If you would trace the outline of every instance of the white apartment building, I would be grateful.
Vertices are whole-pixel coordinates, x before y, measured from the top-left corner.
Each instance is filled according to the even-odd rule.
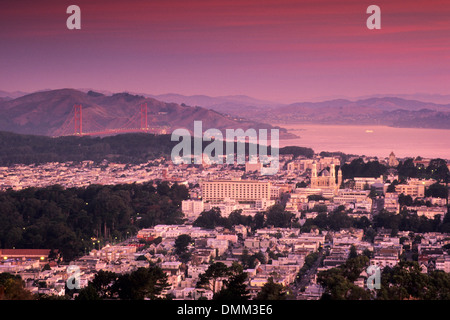
[[[270,200],[271,196],[271,183],[264,181],[240,180],[219,180],[215,181],[207,181],[201,182],[202,196],[203,201],[219,202],[227,199],[245,202],[255,201],[263,199],[267,199]]]
[[[441,221],[447,212],[447,208],[445,207],[433,207],[421,206],[419,207],[407,207],[407,209],[412,211],[416,211],[418,216],[424,216],[429,219],[434,219],[435,216],[440,215],[441,219]]]
[[[380,178],[366,177],[356,177],[354,178],[355,186],[354,188],[357,190],[365,190],[365,188],[369,187],[369,189],[375,183],[383,183],[383,176],[378,177]]]
[[[398,193],[385,193],[384,204],[384,209],[390,212],[398,214],[400,212],[400,208],[398,200]]]
[[[399,194],[403,193],[405,195],[410,195],[413,199],[417,197],[421,198],[425,196],[425,185],[423,184],[400,184],[395,186],[395,191]]]
[[[182,203],[182,211],[186,218],[194,218],[194,219],[200,215],[200,214],[204,209],[204,204],[202,200],[183,200]]]

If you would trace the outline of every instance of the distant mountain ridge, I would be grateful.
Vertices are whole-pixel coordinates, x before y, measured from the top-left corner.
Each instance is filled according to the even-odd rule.
[[[429,128],[450,129],[450,104],[438,104],[414,100],[410,100],[394,97],[385,97],[381,98],[370,98],[362,100],[352,101],[344,99],[339,99],[320,102],[303,102],[286,105],[280,107],[270,108],[270,112],[261,112],[255,111],[248,113],[242,111],[241,116],[257,121],[263,119],[267,122],[274,124],[291,123],[341,124],[346,125],[368,124],[375,125],[384,125],[396,127],[425,128]]]
[[[355,100],[342,98],[316,102],[301,102],[286,104],[257,99],[243,95],[234,95],[213,97],[205,95],[193,95],[189,96],[173,93],[156,95],[144,93],[112,93],[108,91],[95,91],[88,89],[60,89],[56,90],[44,90],[29,94],[19,91],[10,94],[0,90],[0,130],[29,134],[54,135],[62,125],[72,111],[74,104],[83,104],[83,114],[104,128],[118,128],[124,125],[130,117],[136,114],[140,103],[146,102],[148,106],[148,122],[153,125],[168,127],[168,132],[177,128],[186,128],[192,131],[194,120],[202,120],[205,128],[227,129],[272,128],[276,124],[281,125],[289,123],[307,123],[353,125],[359,124],[382,125],[397,127],[450,129],[450,104],[421,101],[405,97],[421,97],[445,101],[450,95],[433,95],[422,94],[391,96],[374,95]],[[281,127],[279,135],[283,138],[295,137]],[[87,121],[83,123],[84,132],[95,128]]]
[[[120,128],[126,125],[127,121],[138,113],[140,104],[146,103],[148,108],[148,124],[155,126],[167,127],[169,132],[177,128],[185,128],[192,131],[194,120],[202,120],[204,129],[215,128],[220,130],[241,128],[245,130],[249,128],[260,129],[264,128],[269,129],[274,127],[264,122],[259,122],[228,116],[215,111],[197,106],[195,107],[173,103],[164,102],[148,97],[126,93],[117,93],[109,95],[93,91],[84,92],[73,89],[60,89],[56,90],[42,91],[22,96],[15,99],[0,100],[0,130],[26,134],[32,134],[52,136],[57,135],[58,131],[69,117],[70,119],[74,104],[81,104],[83,108],[83,132],[96,130],[99,126],[103,128]],[[285,129],[280,128],[280,136],[289,137],[296,137],[287,133]]]
[[[417,94],[405,95],[374,95],[356,99],[346,99],[342,98],[316,102],[300,102],[289,104],[284,104],[256,99],[245,96],[235,96],[213,97],[201,95],[187,96],[176,94],[167,94],[154,96],[163,101],[170,102],[185,103],[212,109],[233,116],[248,119],[259,122],[267,122],[272,124],[295,123],[307,123],[353,125],[360,124],[383,125],[397,127],[450,129],[450,99],[450,95]],[[427,102],[415,99],[413,97],[422,97],[429,101],[449,101],[448,103]]]

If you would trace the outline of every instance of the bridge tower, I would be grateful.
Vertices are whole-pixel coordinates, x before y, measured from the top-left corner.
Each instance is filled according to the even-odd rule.
[[[74,130],[74,135],[80,135],[80,137],[83,133],[82,132],[82,105],[74,105],[74,126],[75,132]]]
[[[142,103],[140,107],[141,113],[141,130],[148,131],[148,126],[147,109],[147,103]]]

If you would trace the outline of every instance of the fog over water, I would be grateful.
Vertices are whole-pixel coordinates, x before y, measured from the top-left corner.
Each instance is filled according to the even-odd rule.
[[[429,158],[437,158],[450,159],[450,130],[438,129],[406,128],[396,128],[385,126],[328,125],[302,124],[280,124],[279,126],[287,129],[301,138],[280,140],[280,147],[289,146],[295,146],[310,147],[317,153],[324,151],[340,151],[344,153],[371,156],[377,156],[381,158],[388,157],[392,150],[397,157],[414,157],[419,156]]]

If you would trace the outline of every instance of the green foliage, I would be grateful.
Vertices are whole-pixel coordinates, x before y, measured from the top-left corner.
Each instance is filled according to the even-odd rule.
[[[381,300],[408,300],[412,299],[427,300],[446,300],[450,299],[450,274],[440,271],[435,271],[428,274],[422,273],[420,268],[417,262],[412,262],[402,261],[392,268],[384,267],[381,277],[381,288],[378,293],[377,298]]]
[[[443,182],[450,177],[448,175],[449,171],[445,160],[438,158],[432,159],[426,168],[421,164],[416,166],[413,159],[409,158],[404,161],[405,162],[400,162],[397,168],[400,179],[413,178],[430,179],[434,179]]]
[[[272,277],[269,277],[268,282],[261,288],[260,292],[256,295],[256,300],[286,300],[287,296],[287,288],[280,284],[274,282]]]
[[[218,262],[211,264],[205,272],[199,276],[199,280],[197,283],[197,287],[212,290],[214,293],[213,300],[249,300],[249,292],[247,289],[246,284],[248,277],[247,273],[243,272],[243,268],[240,264],[236,263],[229,267],[227,267],[223,262]],[[217,292],[218,281],[223,281],[223,288]]]
[[[25,288],[25,284],[21,277],[17,275],[13,275],[9,273],[0,273],[0,300],[34,300],[37,298],[27,290]]]
[[[372,298],[371,293],[362,288],[359,287],[353,283],[357,279],[361,273],[369,264],[369,257],[363,255],[348,259],[344,264],[336,268],[334,268],[324,271],[318,273],[318,283],[322,285],[325,289],[324,298],[328,298],[334,300],[367,300]]]
[[[88,286],[80,290],[79,296],[75,300],[95,300],[110,299],[133,300],[141,300],[148,298],[152,300],[157,299],[161,299],[161,295],[164,289],[168,288],[167,276],[160,267],[156,267],[140,268],[130,273],[119,275],[112,272],[99,271],[95,276],[93,280],[89,282]]]
[[[291,154],[295,156],[293,157],[303,156],[307,158],[311,158],[314,156],[314,152],[313,149],[305,147],[291,146],[287,146],[279,149],[279,154]]]
[[[394,231],[411,231],[416,233],[431,232],[445,232],[450,229],[450,219],[444,218],[443,222],[437,215],[434,219],[430,219],[424,216],[419,216],[414,212],[403,211],[398,214],[393,213],[383,210],[379,213],[373,216],[372,223],[366,217],[356,218],[349,217],[344,211],[336,210],[328,214],[324,213],[320,213],[313,219],[307,219],[301,229],[306,232],[310,230],[314,227],[324,230],[340,231],[341,229],[352,228],[364,229],[365,240],[372,241],[376,234],[376,230],[381,228],[390,229]],[[405,202],[409,198],[405,197]]]
[[[171,135],[159,135],[138,133],[132,134],[125,134],[100,138],[101,137],[77,137],[73,136],[53,138],[43,136],[23,135],[6,132],[0,132],[0,147],[2,150],[0,157],[0,165],[5,166],[19,163],[24,164],[39,164],[49,162],[58,162],[91,160],[98,163],[105,159],[122,163],[144,163],[151,159],[162,156],[170,156],[171,151],[176,142],[171,142]]]
[[[248,255],[248,250],[244,250],[240,260],[245,268],[249,268],[252,269],[256,267],[258,261],[262,264],[266,264],[266,259],[263,253],[260,251],[252,255]]]
[[[422,272],[417,262],[400,261],[400,263],[393,267],[385,267],[381,274],[381,288],[374,291],[370,291],[356,286],[353,282],[358,278],[362,271],[368,267],[369,259],[367,256],[363,255],[348,259],[346,263],[336,268],[329,269],[318,274],[318,282],[326,289],[323,298],[339,300],[368,300],[366,299],[377,300],[446,300],[450,299],[450,274],[440,271],[433,271],[427,274]]]
[[[419,216],[415,213],[410,213],[406,211],[403,211],[398,214],[391,213],[386,211],[382,211],[373,217],[373,224],[375,228],[382,228],[395,230],[402,231],[411,231],[415,233],[434,232],[444,232],[443,230],[450,225],[450,222],[446,222],[446,219],[442,223],[439,216],[437,216],[433,219],[429,219],[424,216]]]
[[[381,164],[377,161],[368,161],[366,164],[361,157],[357,159],[355,159],[349,164],[346,163],[341,166],[342,173],[344,179],[352,179],[355,177],[379,177],[387,172],[387,167]]]
[[[182,234],[175,239],[175,245],[174,243],[175,252],[183,263],[186,263],[191,259],[192,253],[188,251],[188,247],[191,242],[192,242],[192,238],[188,235],[184,234]]]
[[[154,188],[151,182],[145,184],[136,184],[107,186],[93,185],[83,188],[75,188],[65,189],[57,185],[44,188],[30,188],[18,191],[9,190],[4,192],[0,192],[0,222],[0,244],[2,248],[46,248],[59,250],[65,260],[71,260],[85,251],[93,248],[92,238],[100,239],[102,244],[106,241],[117,241],[137,232],[138,228],[146,228],[160,223],[169,224],[181,223],[182,219],[182,214],[180,209],[181,201],[189,196],[185,186],[175,185],[164,189],[164,195],[162,188]]]
[[[267,226],[270,226],[283,228],[290,227],[290,225],[294,216],[291,212],[285,211],[283,206],[278,204],[276,204],[268,209],[266,212],[266,222],[265,222]]]
[[[344,228],[357,227],[357,226],[365,224],[363,218],[357,219],[352,218],[347,215],[344,211],[337,210],[328,214],[324,212],[319,214],[313,219],[307,219],[305,223],[302,227],[302,230],[307,230],[314,226],[315,226],[321,229],[329,230],[338,231]]]
[[[234,211],[226,218],[222,216],[219,208],[215,207],[207,211],[203,211],[193,223],[194,226],[209,229],[213,229],[216,227],[220,227],[231,228],[236,225],[242,225],[252,227],[253,230],[271,226],[284,228],[291,227],[291,225],[295,216],[291,212],[285,211],[283,206],[276,204],[265,211],[256,213],[254,217],[242,215],[240,210]]]
[[[425,193],[425,196],[428,197],[441,198],[446,199],[448,196],[448,191],[447,187],[443,185],[438,182],[436,182],[428,187]]]
[[[192,242],[192,237],[186,234],[181,234],[183,235],[179,235],[175,240],[174,249],[175,247],[175,253],[179,255],[185,253],[187,250],[188,245]]]
[[[321,255],[321,253],[317,252],[311,252],[313,253],[309,253],[305,258],[304,264],[298,273],[297,277],[300,279],[305,275],[307,271],[313,267],[314,263],[316,263],[317,259],[319,259]]]
[[[215,207],[210,210],[206,211],[203,211],[195,221],[194,220],[193,226],[198,227],[200,227],[208,229],[214,229],[215,227],[222,226],[226,225],[226,219],[221,216],[221,213],[219,208]]]
[[[231,300],[235,301],[240,300],[249,300],[249,291],[246,284],[248,277],[247,273],[246,273],[241,270],[237,272],[233,272],[231,276],[225,281],[225,288],[222,289],[212,297],[215,300]]]
[[[2,152],[0,156],[0,166],[8,166],[14,164],[40,164],[50,162],[59,162],[92,160],[96,163],[101,163],[104,159],[118,163],[127,163],[140,164],[159,157],[170,158],[173,147],[180,142],[171,140],[170,134],[159,135],[140,133],[131,133],[105,137],[77,136],[70,136],[53,138],[45,136],[14,134],[9,132],[0,132],[0,148]],[[311,158],[315,152],[310,148],[294,146],[288,146],[279,149],[279,154],[294,154],[294,156],[304,156]],[[201,140],[203,150],[210,142]],[[247,155],[249,152],[249,144],[247,141],[244,146]],[[194,146],[194,138],[191,138],[191,146]],[[269,145],[267,153],[271,155],[271,149]],[[240,143],[236,142],[234,151]]]

